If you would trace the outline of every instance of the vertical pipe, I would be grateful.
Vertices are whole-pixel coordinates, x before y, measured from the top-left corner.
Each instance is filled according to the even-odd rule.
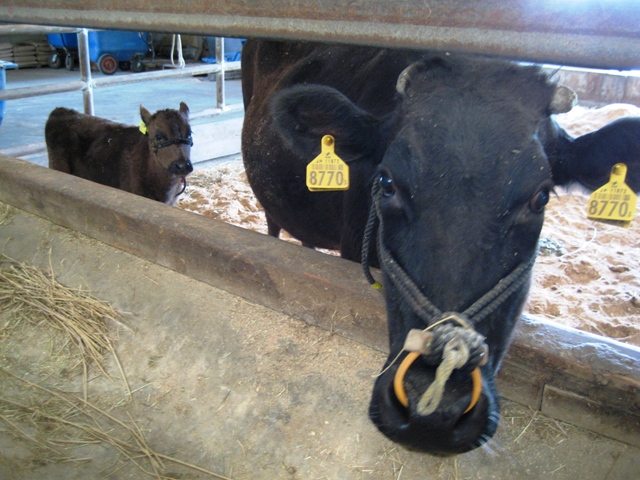
[[[94,115],[93,88],[91,75],[91,71],[89,54],[88,29],[82,29],[77,34],[78,38],[79,58],[81,80],[85,85],[83,89],[83,96],[84,112],[87,114]]]
[[[217,104],[217,108],[224,110],[225,108],[225,77],[225,68],[224,45],[224,37],[216,37],[216,62],[220,67],[220,71],[216,75]]]

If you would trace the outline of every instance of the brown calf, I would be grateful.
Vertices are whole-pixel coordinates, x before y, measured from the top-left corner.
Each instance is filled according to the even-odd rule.
[[[179,110],[165,109],[152,114],[141,105],[140,110],[142,121],[140,128],[116,123],[105,119],[79,113],[74,110],[60,107],[53,110],[45,126],[45,136],[48,152],[50,168],[172,205],[176,203],[186,184],[185,177],[194,170],[190,160],[190,150],[193,143],[188,118],[189,108],[181,101]]]

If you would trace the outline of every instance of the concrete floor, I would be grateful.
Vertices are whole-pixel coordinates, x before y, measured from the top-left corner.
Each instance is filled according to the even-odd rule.
[[[438,458],[405,450],[384,438],[368,420],[367,407],[374,378],[386,356],[380,351],[258,305],[14,208],[0,225],[0,244],[5,255],[52,271],[63,284],[83,287],[125,314],[126,329],[111,323],[109,329],[132,391],[134,401],[126,402],[118,370],[110,356],[106,364],[114,382],[93,374],[88,393],[91,402],[109,409],[110,414],[140,426],[151,449],[233,479],[260,480],[388,480],[459,479],[488,480],[541,479],[568,480],[637,480],[640,449],[555,420],[510,401],[503,401],[501,423],[495,438],[484,448],[451,458]],[[0,478],[16,480],[48,480],[148,478],[111,448],[72,443],[75,437],[64,429],[49,435],[46,420],[17,424],[42,440],[59,438],[67,457],[91,459],[78,463],[54,461],[55,455],[17,437],[0,419]],[[70,375],[69,361],[46,356],[53,344],[45,329],[0,335],[0,365],[23,377],[68,392],[80,391],[79,375]],[[1,374],[1,397],[24,403],[33,393]],[[168,478],[212,478],[166,461]],[[121,438],[122,433],[113,426],[112,436]]]

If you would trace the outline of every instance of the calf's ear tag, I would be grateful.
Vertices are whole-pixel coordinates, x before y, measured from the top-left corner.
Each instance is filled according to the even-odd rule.
[[[349,166],[339,157],[335,153],[334,148],[335,144],[334,137],[330,135],[326,135],[322,137],[321,146],[321,153],[312,161],[307,165],[306,172],[306,184],[309,190],[313,192],[324,191],[334,191],[347,190],[349,187]]]
[[[637,203],[637,195],[625,183],[627,169],[626,165],[622,163],[618,163],[612,167],[609,182],[592,193],[590,197],[587,212],[588,218],[613,224],[626,227],[630,226],[631,221],[634,217]]]
[[[139,129],[142,134],[146,135],[148,132],[146,124],[145,125],[144,121],[141,121],[140,124]]]

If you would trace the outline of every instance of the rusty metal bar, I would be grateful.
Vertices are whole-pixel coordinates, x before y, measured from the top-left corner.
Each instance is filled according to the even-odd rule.
[[[206,2],[177,2],[173,0],[113,0],[107,3],[97,0],[58,0],[54,5],[48,0],[12,0],[11,6],[0,6],[0,21],[144,31],[192,33],[213,36],[286,38],[389,46],[394,47],[443,49],[490,54],[542,63],[550,63],[599,68],[640,69],[640,2],[633,0],[583,0],[579,2],[555,0],[299,0],[295,2],[272,0],[210,0]]]

